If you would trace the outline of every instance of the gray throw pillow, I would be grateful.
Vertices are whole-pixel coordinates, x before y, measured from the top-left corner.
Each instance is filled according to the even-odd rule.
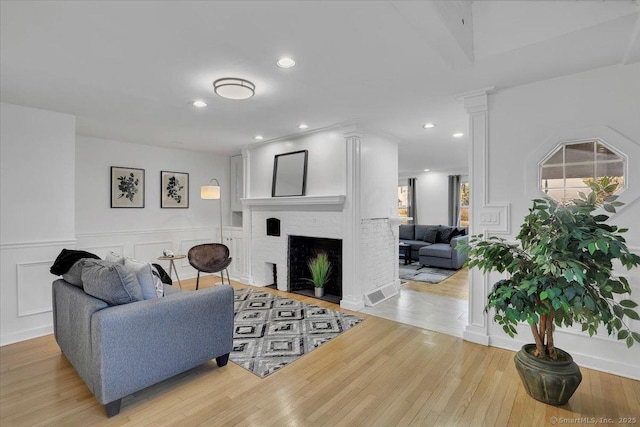
[[[69,269],[66,273],[61,276],[67,282],[75,286],[82,288],[83,286],[82,277],[81,277],[84,264],[84,260],[87,258],[82,258],[75,262]]]
[[[423,240],[428,243],[436,243],[436,241],[438,233],[438,228],[434,227],[430,227],[426,229],[425,234]]]
[[[449,227],[440,227],[438,230],[436,240],[437,243],[450,243],[451,237],[453,230],[453,228]]]
[[[82,270],[82,280],[85,293],[106,302],[111,305],[120,305],[143,300],[142,290],[134,272],[117,263],[99,260],[87,259]]]
[[[143,297],[145,300],[158,298],[151,266],[149,263],[141,262],[131,258],[125,258],[124,263],[125,269],[133,271],[137,278],[141,288]]]

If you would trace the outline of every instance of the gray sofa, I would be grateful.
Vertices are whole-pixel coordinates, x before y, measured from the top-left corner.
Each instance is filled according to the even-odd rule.
[[[225,366],[233,345],[233,327],[234,317],[233,290],[231,286],[218,286],[193,292],[185,292],[166,284],[164,288],[164,297],[138,301],[120,305],[109,305],[104,301],[87,294],[80,288],[61,279],[54,281],[52,290],[54,335],[62,351],[100,403],[104,405],[109,417],[120,412],[121,398],[216,358],[218,366]]]
[[[466,227],[457,227],[437,225],[409,225],[401,224],[399,232],[400,242],[410,245],[407,255],[408,255],[411,261],[419,261],[420,265],[435,267],[453,269],[458,269],[462,267],[466,258],[466,254],[455,249],[459,242],[463,241],[468,242],[468,231]]]

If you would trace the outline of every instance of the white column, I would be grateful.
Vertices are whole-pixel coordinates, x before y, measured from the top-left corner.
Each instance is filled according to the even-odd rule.
[[[343,245],[343,278],[341,308],[358,311],[364,308],[362,289],[360,281],[360,261],[358,257],[360,250],[360,172],[361,150],[361,132],[355,127],[344,133],[347,153],[346,154],[346,198],[343,213],[344,228]]]
[[[469,176],[471,189],[470,210],[470,234],[492,235],[509,233],[510,225],[510,211],[508,203],[492,203],[490,199],[488,154],[490,149],[488,95],[494,88],[486,88],[476,91],[460,95],[456,98],[464,102],[464,106],[469,115],[470,164]],[[489,345],[489,326],[488,317],[484,310],[489,289],[489,275],[481,273],[478,269],[474,268],[469,271],[469,314],[468,323],[463,334],[465,340],[485,345]]]

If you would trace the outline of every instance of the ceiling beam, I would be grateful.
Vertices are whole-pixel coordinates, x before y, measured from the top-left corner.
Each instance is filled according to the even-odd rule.
[[[467,67],[474,63],[473,33],[472,2],[466,1],[451,0],[449,1],[410,2],[391,2],[392,5],[406,21],[424,37],[424,41],[436,50],[447,65],[451,68]]]

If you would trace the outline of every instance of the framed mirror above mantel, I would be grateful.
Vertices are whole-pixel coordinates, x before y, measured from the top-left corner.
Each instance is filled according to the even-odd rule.
[[[274,161],[272,191],[272,197],[281,197],[304,196],[306,191],[306,184],[308,153],[307,149],[298,151],[275,155]]]

